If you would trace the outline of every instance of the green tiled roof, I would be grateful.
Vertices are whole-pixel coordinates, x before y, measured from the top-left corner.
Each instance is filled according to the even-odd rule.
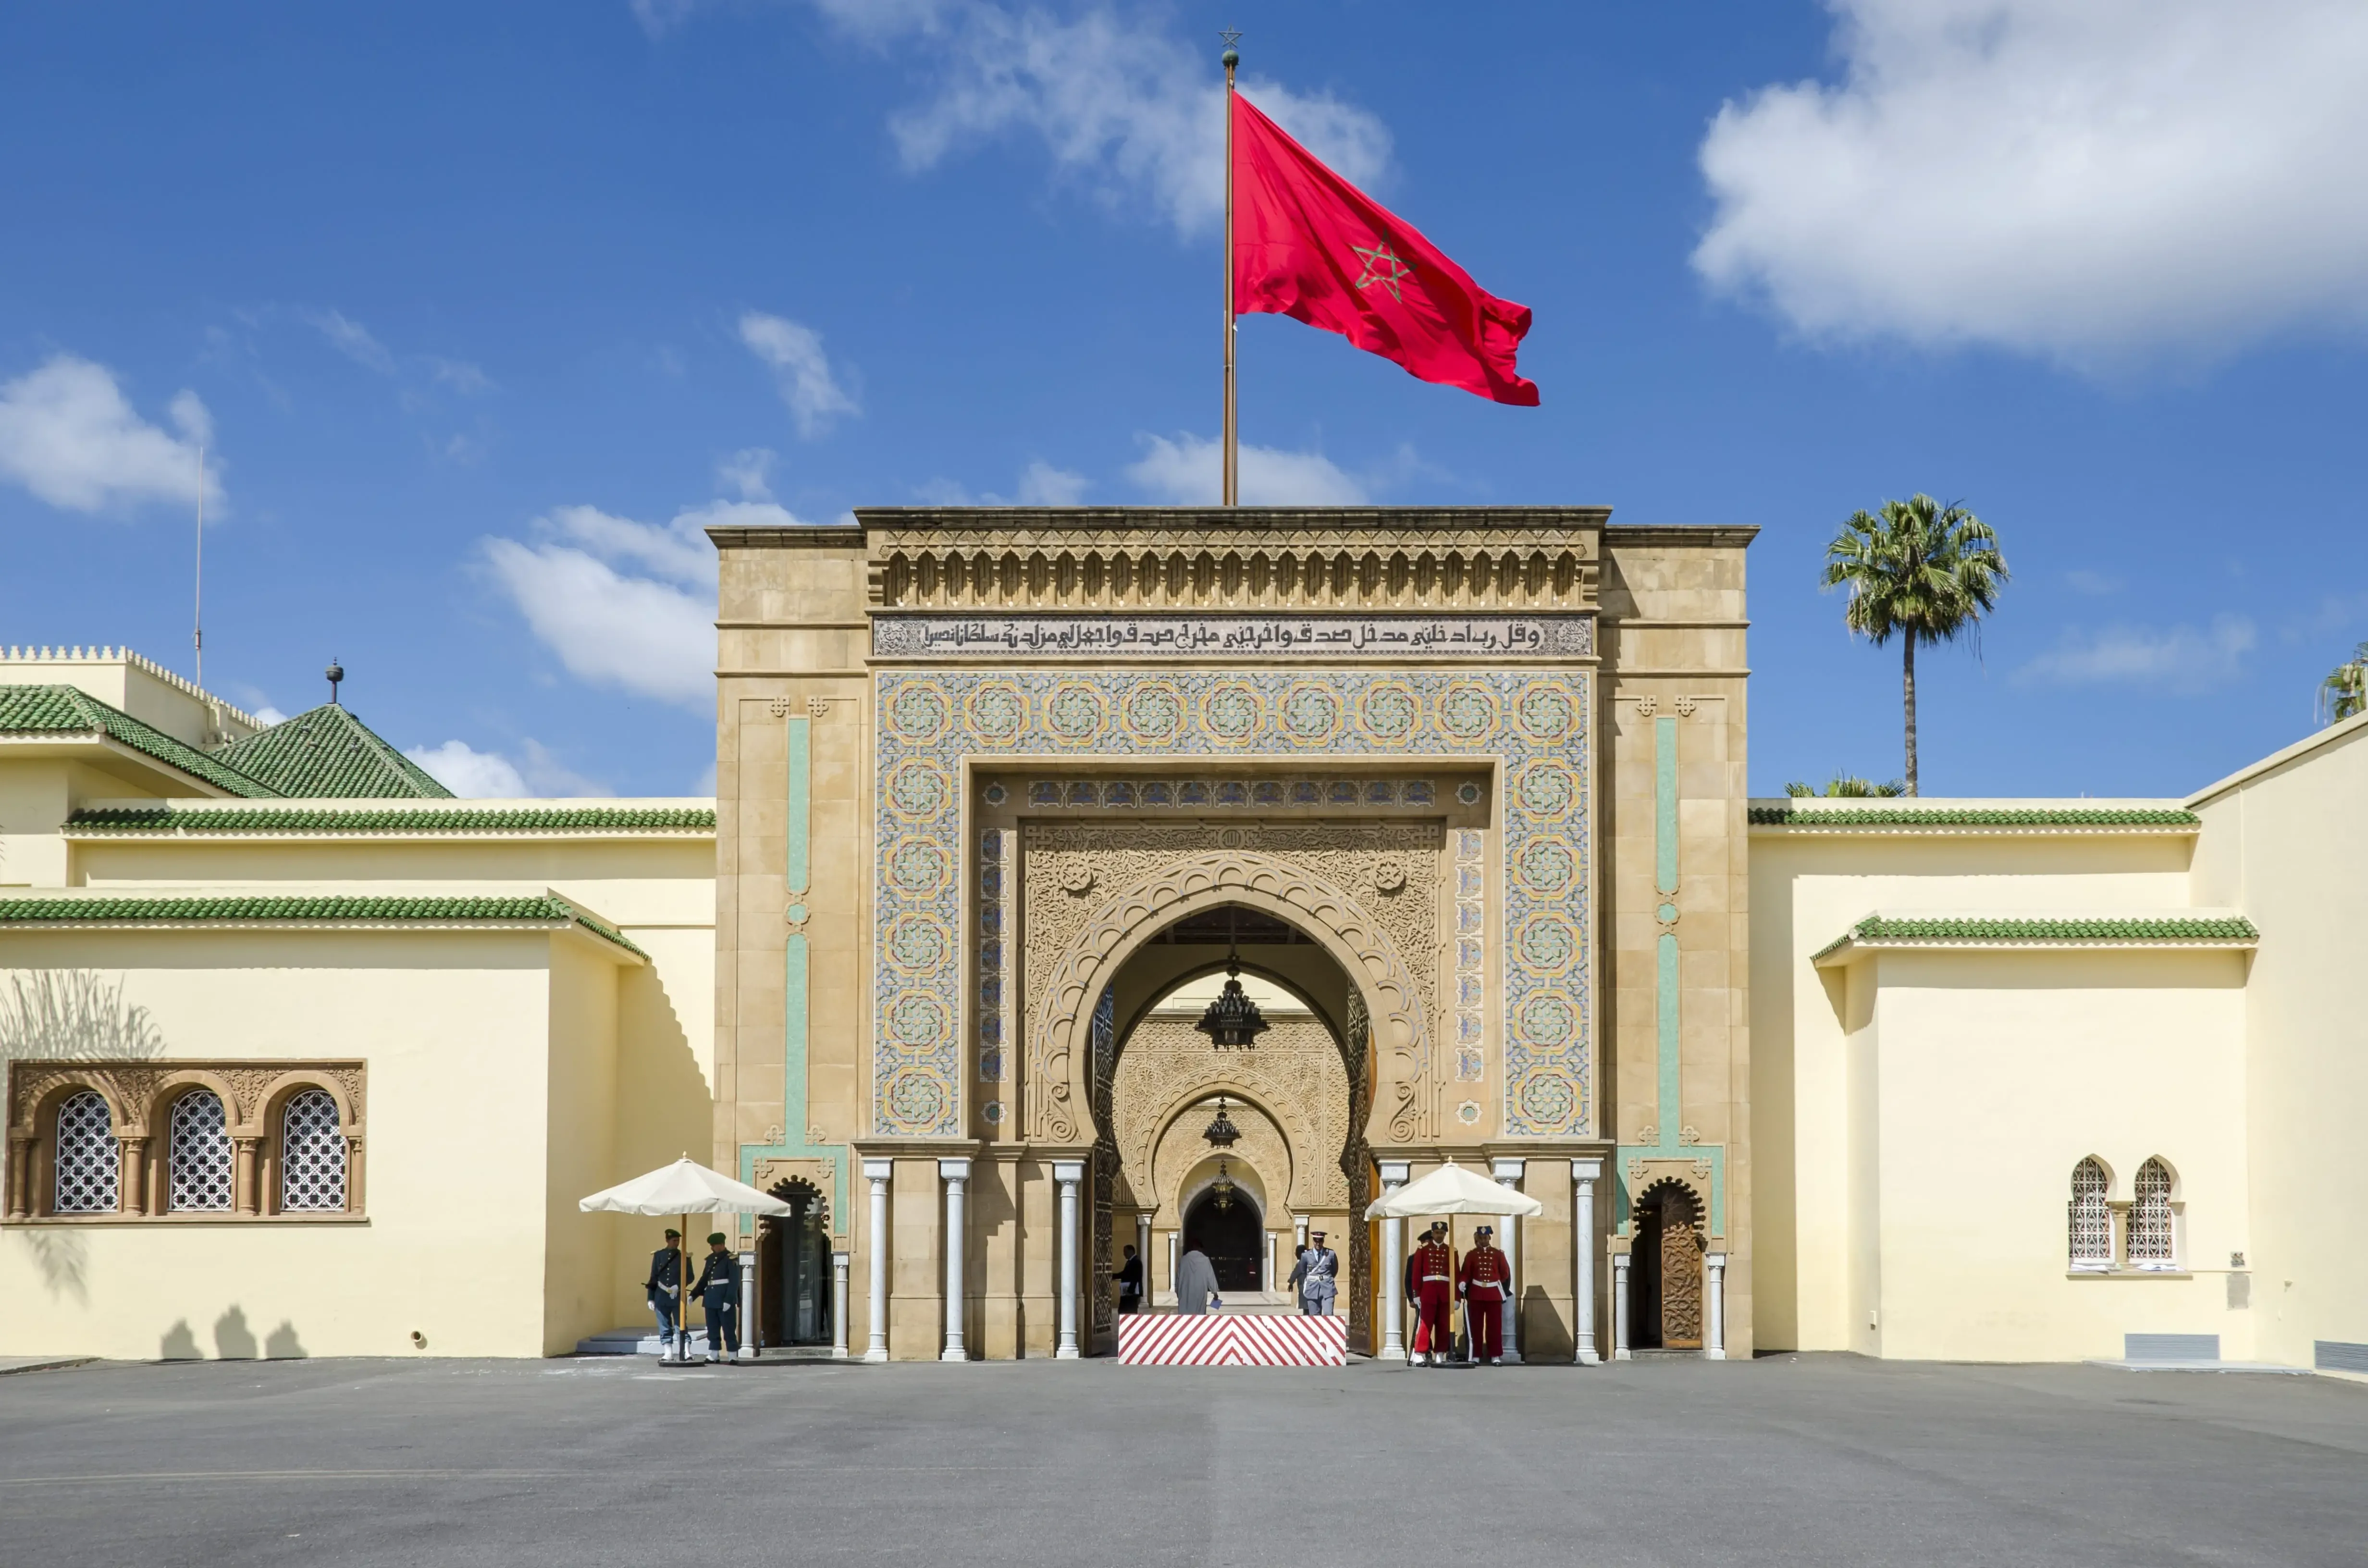
[[[555,831],[648,831],[712,832],[717,818],[713,808],[598,807],[459,809],[420,807],[337,810],[270,807],[209,810],[162,805],[87,809],[73,813],[66,826],[70,835],[157,834],[357,834],[432,835],[446,834],[534,834]]]
[[[1982,917],[1889,917],[1875,915],[1862,919],[1812,957],[1822,958],[1850,943],[1933,941],[1978,945],[2046,943],[2155,944],[2248,943],[2259,941],[2259,930],[2244,917],[1997,918]]]
[[[1748,817],[1751,824],[1806,827],[1833,826],[1966,826],[1976,827],[2056,826],[2146,826],[2190,827],[2201,824],[2196,813],[2176,809],[2135,808],[1963,808],[1862,807],[1831,810],[1802,810],[1787,805],[1750,807]]]
[[[267,784],[279,795],[301,798],[452,798],[450,790],[357,719],[350,711],[335,703],[319,706],[227,746],[215,754],[222,761]]]
[[[203,753],[73,687],[63,685],[0,685],[0,734],[102,734],[122,745],[239,797],[268,798],[284,792],[252,776],[226,758]]]
[[[227,897],[123,895],[68,898],[48,897],[0,897],[0,924],[290,922],[416,922],[436,923],[571,922],[637,955],[642,951],[618,930],[565,900],[555,896],[454,896],[441,897],[271,895]]]

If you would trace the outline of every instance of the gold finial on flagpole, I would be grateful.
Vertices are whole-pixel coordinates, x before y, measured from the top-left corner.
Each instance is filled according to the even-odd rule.
[[[1221,420],[1222,472],[1220,503],[1228,508],[1238,505],[1233,170],[1233,106],[1238,54],[1239,29],[1226,28],[1219,34],[1225,46],[1221,58],[1224,69],[1226,88],[1224,154],[1225,162],[1224,358],[1223,403]]]

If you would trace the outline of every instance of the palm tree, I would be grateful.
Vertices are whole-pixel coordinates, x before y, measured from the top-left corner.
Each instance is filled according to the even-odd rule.
[[[1821,789],[1801,781],[1789,782],[1785,786],[1786,796],[1793,798],[1884,798],[1903,796],[1908,792],[1906,783],[1900,780],[1875,782],[1858,777],[1838,773]]]
[[[2351,660],[2337,666],[2323,681],[2319,691],[2320,706],[2327,723],[2337,722],[2368,710],[2368,641],[2356,645]]]
[[[1896,634],[1903,639],[1907,795],[1918,794],[1915,665],[1918,644],[1940,644],[1966,633],[1977,641],[1979,617],[1993,608],[2009,574],[1992,529],[1959,505],[1943,506],[1919,493],[1905,502],[1885,501],[1879,516],[1855,511],[1827,548],[1822,586],[1849,585],[1846,625],[1881,646]]]

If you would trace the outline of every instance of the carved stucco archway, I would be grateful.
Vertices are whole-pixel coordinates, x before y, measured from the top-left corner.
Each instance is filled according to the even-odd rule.
[[[1289,922],[1326,950],[1361,997],[1372,1036],[1375,1088],[1366,1138],[1403,1143],[1430,1135],[1431,1031],[1417,980],[1380,921],[1343,890],[1277,858],[1245,850],[1215,850],[1176,862],[1104,901],[1054,963],[1031,1027],[1033,1068],[1026,1091],[1030,1135],[1056,1143],[1078,1142],[1091,1097],[1089,1035],[1096,1006],[1122,966],[1143,945],[1177,920],[1231,903],[1259,910]]]

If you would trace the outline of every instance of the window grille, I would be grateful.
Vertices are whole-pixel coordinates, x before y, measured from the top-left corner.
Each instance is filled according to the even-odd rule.
[[[2134,1181],[2134,1199],[2128,1222],[2127,1255],[2131,1267],[2159,1270],[2176,1267],[2170,1194],[2172,1180],[2169,1169],[2159,1158],[2150,1158],[2137,1170]]]
[[[2069,1205],[2069,1264],[2075,1269],[2112,1268],[2114,1259],[2112,1219],[2107,1202],[2109,1181],[2103,1165],[2093,1156],[2078,1163],[2072,1176],[2072,1196]]]
[[[233,1206],[233,1143],[226,1131],[224,1108],[219,1095],[202,1089],[185,1094],[174,1104],[170,1122],[170,1169],[169,1207],[175,1210],[229,1210]]]
[[[102,1095],[85,1089],[66,1098],[57,1110],[55,1149],[55,1211],[59,1213],[115,1212],[120,1207],[119,1185],[120,1171],[120,1145],[111,1129],[111,1113]]]
[[[335,1100],[327,1092],[311,1088],[290,1098],[282,1115],[281,1176],[281,1210],[342,1210],[346,1200],[346,1145]]]

